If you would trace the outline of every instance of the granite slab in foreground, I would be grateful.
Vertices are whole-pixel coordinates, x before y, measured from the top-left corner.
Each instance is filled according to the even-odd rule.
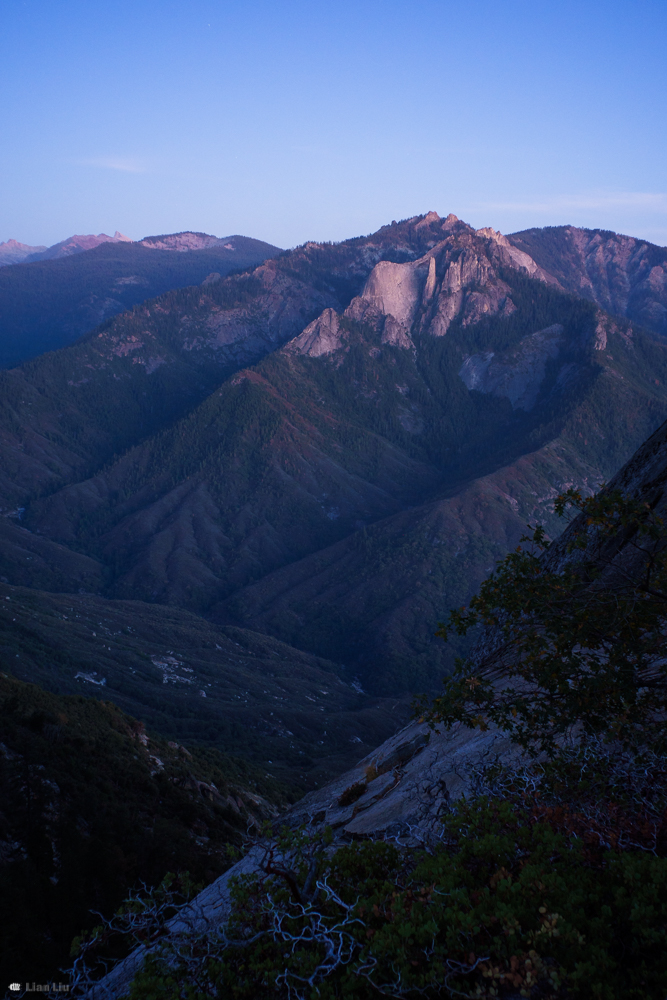
[[[348,771],[321,789],[309,793],[278,820],[278,824],[294,828],[305,827],[314,833],[328,826],[333,830],[334,844],[342,845],[356,839],[398,837],[404,844],[417,846],[436,837],[444,814],[452,801],[470,793],[478,767],[500,759],[506,762],[518,756],[519,752],[506,736],[493,729],[481,734],[458,725],[446,732],[432,732],[426,724],[416,722],[407,726]],[[255,847],[240,861],[198,895],[168,926],[171,933],[202,931],[224,925],[230,914],[230,879],[258,870],[264,849]],[[139,948],[112,971],[88,994],[91,1000],[115,1000],[126,995],[132,980],[146,957],[146,948]]]

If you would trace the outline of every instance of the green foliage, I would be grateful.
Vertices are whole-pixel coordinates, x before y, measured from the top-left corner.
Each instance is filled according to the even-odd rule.
[[[443,844],[429,852],[408,851],[383,841],[342,846],[328,861],[325,846],[283,836],[275,851],[291,852],[291,871],[270,857],[259,876],[240,878],[235,888],[233,916],[223,938],[181,942],[180,961],[170,948],[154,954],[132,985],[131,1000],[219,997],[233,1000],[342,998],[370,1000],[378,995],[437,998],[513,996],[608,1000],[659,1000],[667,987],[667,972],[663,960],[667,939],[667,859],[636,851],[591,851],[573,831],[568,812],[557,815],[516,798],[510,801],[482,799],[462,805],[446,819]]]
[[[570,490],[559,496],[554,507],[561,517],[568,507],[581,513],[568,534],[567,552],[556,566],[542,555],[550,549],[543,527],[536,528],[529,539],[532,548],[521,548],[506,556],[470,603],[470,607],[450,612],[449,622],[440,626],[439,633],[445,639],[480,625],[499,648],[496,654],[504,676],[501,681],[480,673],[473,662],[460,660],[454,677],[447,680],[445,693],[434,701],[426,716],[435,724],[460,722],[485,730],[491,722],[499,726],[522,746],[555,753],[563,737],[574,730],[602,734],[626,744],[647,744],[658,750],[666,745],[664,713],[667,708],[667,679],[664,662],[664,628],[667,615],[667,526],[647,502],[627,498],[617,491],[604,491],[585,500],[578,491]]]

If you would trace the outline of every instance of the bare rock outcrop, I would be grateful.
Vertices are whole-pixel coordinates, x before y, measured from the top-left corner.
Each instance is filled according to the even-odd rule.
[[[460,318],[464,327],[475,324],[486,316],[497,314],[508,315],[515,311],[508,286],[497,274],[498,265],[519,270],[534,278],[559,287],[558,282],[523,251],[513,246],[506,237],[492,229],[472,230],[452,215],[443,221],[432,211],[417,223],[416,228],[431,226],[439,222],[444,238],[438,241],[419,259],[405,262],[379,261],[373,268],[360,294],[352,299],[342,315],[372,328],[380,335],[381,343],[410,349],[415,347],[412,334],[416,329],[434,336],[444,336],[455,318]],[[318,357],[331,354],[345,346],[346,337],[333,311],[328,309],[285,349]]]
[[[213,235],[189,231],[179,233],[149,237],[139,241],[140,245],[148,248],[182,252],[194,251],[224,245],[230,238],[221,239]],[[234,249],[231,243],[225,248]]]
[[[345,337],[340,325],[340,318],[333,308],[326,308],[322,314],[305,328],[303,332],[286,345],[285,350],[289,353],[296,353],[312,357],[319,357],[333,353],[344,345]]]
[[[459,726],[448,732],[431,732],[426,724],[414,722],[385,742],[355,767],[321,789],[309,794],[279,819],[279,824],[294,828],[305,828],[314,835],[328,826],[333,832],[334,848],[354,840],[396,838],[406,845],[419,846],[437,839],[443,815],[454,800],[471,792],[480,768],[499,759],[507,762],[520,756],[506,736],[494,730],[481,734]],[[259,871],[263,850],[256,846],[240,861],[198,895],[168,926],[172,934],[209,930],[225,923],[231,913],[231,878]],[[146,958],[147,950],[142,946],[114,969],[89,993],[91,1000],[114,1000],[127,995],[132,980]]]
[[[512,244],[506,236],[490,227],[486,227],[476,231],[476,235],[489,239],[495,244],[499,258],[509,265],[523,271],[530,276],[556,286],[560,286],[558,280],[537,264],[530,255]]]
[[[346,315],[361,322],[376,321],[381,317],[386,317],[382,338],[383,342],[403,347],[413,347],[410,331],[422,299],[422,293],[429,275],[429,258],[427,256],[417,261],[403,264],[386,261],[379,262],[371,273],[361,295],[354,299],[346,311]]]
[[[531,410],[535,404],[545,376],[547,361],[558,357],[563,330],[561,324],[554,324],[523,339],[515,349],[500,355],[490,352],[467,356],[458,374],[467,388],[509,399],[513,409]]]

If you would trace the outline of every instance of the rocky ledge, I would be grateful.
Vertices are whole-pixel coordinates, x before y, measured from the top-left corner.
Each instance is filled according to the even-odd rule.
[[[492,729],[483,734],[458,725],[448,732],[431,731],[425,723],[413,722],[389,739],[350,770],[321,789],[311,792],[278,820],[275,827],[305,828],[312,836],[330,826],[334,837],[334,848],[354,840],[396,838],[407,846],[418,846],[437,838],[441,819],[452,801],[471,792],[480,767],[500,759],[507,762],[520,754],[506,736]],[[245,857],[203,891],[168,926],[172,934],[210,930],[225,923],[230,914],[230,882],[233,877],[258,871],[266,846],[258,845],[250,850]],[[89,995],[92,1000],[115,1000],[127,994],[131,981],[146,957],[146,948],[139,948],[107,975]]]

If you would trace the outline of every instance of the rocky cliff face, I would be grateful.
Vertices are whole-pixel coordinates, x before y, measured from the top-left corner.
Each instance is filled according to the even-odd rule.
[[[510,288],[499,276],[498,269],[509,268],[553,286],[560,287],[557,280],[537,265],[529,255],[513,247],[505,237],[491,229],[472,230],[450,215],[442,226],[445,238],[433,244],[424,256],[409,262],[380,261],[372,270],[359,296],[355,297],[345,311],[345,317],[370,325],[382,333],[381,342],[408,348],[414,346],[410,335],[416,320],[419,331],[435,336],[444,336],[455,319],[459,319],[463,327],[477,323],[483,318],[495,315],[509,316],[516,308],[510,297]],[[424,218],[433,219],[435,212]],[[300,351],[300,343],[293,348]]]
[[[567,290],[596,302],[603,309],[613,314],[626,317],[663,336],[667,335],[667,248],[656,246],[645,241],[607,231],[581,229],[569,226],[528,230],[510,235],[508,240],[513,249],[526,252]]]
[[[558,287],[558,282],[544,271],[526,254],[512,247],[505,237],[491,229],[475,231],[450,215],[441,226],[446,237],[433,244],[423,257],[407,262],[379,261],[373,269],[359,295],[354,298],[344,312],[344,317],[369,325],[381,334],[381,343],[409,348],[415,346],[410,335],[417,320],[417,328],[433,336],[444,336],[455,319],[459,319],[464,327],[477,323],[484,317],[499,314],[509,316],[516,308],[509,297],[510,289],[498,276],[498,267],[507,267]],[[342,343],[331,325],[338,322],[330,314],[323,320],[319,319],[288,349],[316,356],[313,352],[329,353]],[[329,346],[317,346],[320,332]],[[424,221],[437,219],[436,213],[429,213]]]

